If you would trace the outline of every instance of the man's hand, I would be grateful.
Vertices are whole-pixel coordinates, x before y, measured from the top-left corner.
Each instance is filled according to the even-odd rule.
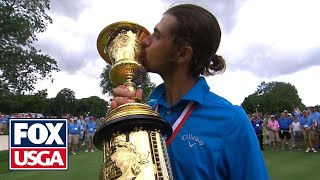
[[[142,93],[143,93],[142,89],[138,89],[136,92],[136,93],[129,91],[129,90],[126,86],[122,85],[121,85],[113,89],[113,96],[114,96],[112,100],[111,101],[111,110],[112,110],[119,106],[123,104],[129,103],[136,102],[133,98],[143,99],[142,98]]]

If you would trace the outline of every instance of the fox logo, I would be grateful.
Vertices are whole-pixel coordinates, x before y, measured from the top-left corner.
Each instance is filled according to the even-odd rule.
[[[67,150],[67,119],[11,119],[10,122],[9,136],[10,134],[9,153],[10,153],[9,158],[10,161],[9,166],[10,170],[68,170],[67,155],[68,155]]]

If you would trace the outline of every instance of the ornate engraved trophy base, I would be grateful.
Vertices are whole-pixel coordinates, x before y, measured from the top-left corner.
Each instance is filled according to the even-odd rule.
[[[170,125],[160,117],[152,114],[152,110],[147,113],[148,109],[146,105],[138,103],[129,103],[118,107],[111,112],[106,121],[97,131],[94,136],[94,142],[95,146],[103,151],[103,173],[104,179],[116,179],[121,180],[134,179],[138,180],[157,179],[173,179],[170,167],[170,164],[165,144],[165,138],[162,134],[170,134],[172,130]],[[146,106],[143,108],[137,108],[137,107]],[[123,109],[127,109],[129,111],[124,111]]]

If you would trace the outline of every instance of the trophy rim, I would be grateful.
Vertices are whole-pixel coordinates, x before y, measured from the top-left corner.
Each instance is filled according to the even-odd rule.
[[[110,121],[105,122],[98,128],[93,137],[93,143],[98,149],[102,150],[102,142],[104,141],[108,141],[112,138],[113,134],[118,132],[122,134],[131,132],[132,131],[136,131],[133,129],[142,127],[143,130],[150,131],[155,131],[159,130],[161,134],[169,138],[173,135],[173,130],[170,124],[161,117],[160,116],[156,116],[143,114],[131,114],[133,115],[121,116],[123,117],[118,117]]]
[[[136,23],[129,21],[119,21],[108,25],[100,32],[97,41],[97,47],[99,54],[108,64],[112,65],[111,59],[108,53],[105,53],[104,48],[105,50],[105,47],[109,45],[109,44],[113,39],[109,37],[112,37],[115,31],[116,32],[118,31],[116,30],[126,29],[124,28],[134,29],[138,29],[138,31],[141,31],[148,36],[150,33],[145,27],[137,23]]]

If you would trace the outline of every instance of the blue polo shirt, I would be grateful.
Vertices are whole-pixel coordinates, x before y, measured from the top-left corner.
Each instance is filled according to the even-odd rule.
[[[256,133],[260,133],[258,134],[262,133],[262,132],[263,124],[262,126],[263,122],[260,118],[256,119],[253,119],[251,122],[254,129]]]
[[[169,146],[168,151],[174,178],[177,179],[222,179],[232,179],[236,180],[245,179],[255,179],[264,180],[269,178],[263,157],[256,136],[255,132],[245,112],[241,107],[233,105],[223,98],[209,91],[209,87],[206,82],[205,78],[201,77],[198,81],[177,103],[172,106],[168,105],[165,100],[165,85],[161,84],[153,91],[149,98],[149,105],[155,108],[157,105],[158,111],[162,117],[172,125],[190,101],[196,102],[197,106],[186,121],[177,135]]]
[[[8,124],[9,120],[7,116],[2,116],[0,119],[0,123],[4,124]]]
[[[316,111],[317,112],[310,113],[309,117],[311,118],[318,123],[320,123],[320,113]]]
[[[306,117],[302,116],[299,120],[301,126],[305,127],[306,128],[310,127],[314,124],[315,120],[314,122],[312,118],[309,117],[311,116]]]
[[[92,121],[94,122],[89,121],[86,125],[86,128],[89,133],[94,133],[96,129],[96,122]]]
[[[79,134],[81,130],[81,125],[79,123],[75,124],[76,123],[70,123],[68,129],[70,134]]]
[[[290,125],[291,125],[293,121],[291,119],[283,117],[280,117],[278,120],[279,125],[281,130],[288,130]]]

